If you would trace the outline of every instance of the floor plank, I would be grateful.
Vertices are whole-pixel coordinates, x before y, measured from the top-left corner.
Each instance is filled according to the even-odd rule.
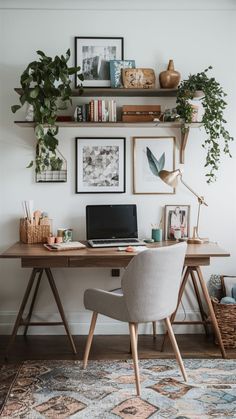
[[[15,343],[11,350],[8,359],[9,362],[16,362],[24,360],[49,359],[76,359],[81,360],[83,355],[86,340],[86,336],[74,336],[76,347],[78,351],[78,355],[73,355],[66,336],[56,336],[52,335],[48,336],[29,336],[25,338],[22,336],[17,336]],[[95,335],[91,350],[90,359],[130,359],[129,346],[129,335]],[[187,334],[185,335],[176,335],[180,350],[182,354],[183,358],[212,358],[221,357],[219,349],[212,339],[200,334],[196,335]],[[164,352],[160,352],[162,336],[158,335],[154,340],[152,336],[142,334],[139,338],[139,358],[173,358],[174,356],[169,340],[166,343]],[[10,336],[0,336],[0,363],[4,362],[5,349]],[[227,350],[227,357],[236,359],[236,349]]]

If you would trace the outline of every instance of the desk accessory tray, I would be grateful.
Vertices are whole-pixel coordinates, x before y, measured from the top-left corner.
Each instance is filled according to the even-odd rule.
[[[51,245],[47,244],[44,244],[44,246],[47,250],[52,251],[57,251],[76,250],[82,249],[86,248],[86,246],[80,242],[76,241],[74,242],[62,243],[56,243]]]

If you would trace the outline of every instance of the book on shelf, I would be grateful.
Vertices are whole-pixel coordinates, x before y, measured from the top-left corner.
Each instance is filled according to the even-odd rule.
[[[76,106],[75,112],[74,113],[74,117],[75,121],[82,122],[117,122],[117,110],[116,103],[114,99],[109,100],[93,99],[87,104],[80,105]]]
[[[159,119],[161,115],[161,106],[159,105],[124,105],[122,108],[122,121],[125,122],[151,122],[155,120],[153,119]]]

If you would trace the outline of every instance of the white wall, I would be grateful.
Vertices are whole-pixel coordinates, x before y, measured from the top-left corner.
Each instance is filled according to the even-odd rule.
[[[177,7],[174,1],[119,1],[39,1],[11,1],[0,1],[0,61],[1,65],[0,124],[0,251],[4,250],[18,240],[18,226],[21,215],[21,200],[34,199],[36,207],[47,211],[54,220],[54,227],[73,227],[76,239],[85,239],[85,205],[95,203],[136,203],[138,208],[140,236],[150,235],[150,224],[158,221],[164,204],[191,204],[192,226],[195,221],[197,208],[196,200],[187,190],[180,186],[176,195],[136,196],[132,194],[132,172],[131,137],[140,135],[147,136],[174,135],[179,139],[179,130],[125,128],[109,129],[60,129],[60,149],[68,161],[68,182],[64,184],[35,184],[33,171],[24,167],[33,158],[35,142],[33,130],[20,128],[13,124],[15,116],[11,115],[10,106],[19,99],[12,89],[19,85],[19,76],[30,61],[36,58],[35,50],[40,49],[51,55],[63,53],[70,47],[74,56],[74,36],[124,36],[124,58],[136,59],[136,66],[151,67],[158,73],[165,68],[169,59],[173,58],[177,68],[185,78],[190,73],[201,71],[209,65],[214,67],[213,74],[228,94],[226,118],[231,135],[236,136],[235,122],[236,106],[236,58],[234,52],[234,42],[236,34],[235,17],[236,6],[234,0],[218,1],[179,1]],[[207,199],[210,207],[202,209],[201,232],[231,252],[231,258],[212,260],[211,266],[203,270],[207,280],[211,273],[221,273],[236,274],[235,257],[236,253],[234,243],[236,214],[235,167],[235,144],[232,148],[234,156],[232,160],[223,158],[216,185],[208,186],[205,181],[204,168],[205,151],[200,147],[204,137],[204,131],[192,129],[186,149],[186,162],[182,168],[187,182]],[[75,195],[75,136],[115,136],[125,136],[127,140],[127,193],[119,195]],[[113,288],[119,285],[119,280],[111,278],[109,269],[55,269],[54,274],[73,333],[87,333],[90,314],[83,309],[83,292],[88,287]],[[0,333],[9,333],[18,308],[30,273],[28,269],[21,269],[19,260],[0,260]],[[45,283],[40,292],[40,302],[36,308],[38,318],[54,318],[58,315],[48,287]],[[125,325],[101,317],[96,333],[127,333]],[[190,291],[189,297],[184,300],[187,317],[194,318],[198,309]],[[59,328],[45,329],[41,333],[58,333]],[[174,105],[174,99],[162,100],[161,104]],[[24,112],[18,112],[16,119],[23,119]],[[145,103],[155,103],[153,99],[145,99]],[[39,329],[31,330],[32,333],[39,333]],[[142,330],[149,331],[149,324]],[[178,317],[183,318],[181,311]],[[138,104],[141,99],[135,99]]]

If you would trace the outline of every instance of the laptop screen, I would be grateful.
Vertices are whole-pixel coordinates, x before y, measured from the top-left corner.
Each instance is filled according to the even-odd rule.
[[[138,238],[137,223],[137,216],[136,205],[88,205],[86,208],[86,218],[87,236],[87,240],[96,239],[104,239],[127,238]]]

